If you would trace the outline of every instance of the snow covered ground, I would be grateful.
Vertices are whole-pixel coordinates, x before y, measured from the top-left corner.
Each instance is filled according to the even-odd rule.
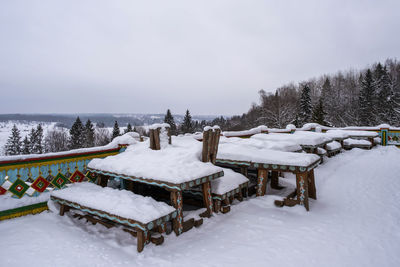
[[[398,201],[400,197],[400,149],[393,147],[379,147],[368,151],[357,149],[346,151],[328,160],[316,169],[317,201],[311,201],[310,212],[306,212],[302,206],[277,208],[272,202],[292,189],[294,184],[294,177],[290,174],[280,183],[289,187],[286,192],[268,191],[266,197],[252,198],[232,206],[231,213],[214,215],[211,219],[206,219],[203,225],[177,237],[173,234],[169,235],[162,246],[147,245],[141,254],[136,253],[136,240],[120,229],[109,230],[100,225],[93,225],[66,216],[62,217],[50,212],[0,222],[0,266],[310,266],[400,266],[400,211]]]

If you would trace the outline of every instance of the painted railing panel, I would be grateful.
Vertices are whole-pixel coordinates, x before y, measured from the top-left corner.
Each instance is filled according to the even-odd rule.
[[[93,181],[97,178],[87,172],[87,166],[91,159],[104,157],[118,154],[126,149],[126,145],[118,145],[110,148],[110,146],[68,151],[59,153],[14,157],[2,157],[0,160],[0,195],[8,194],[17,199],[25,197],[34,198],[45,192],[56,190],[63,188],[66,184],[84,181]],[[0,211],[0,220],[37,212],[39,211],[36,204],[31,204],[26,206],[21,206],[8,210],[3,207]],[[41,205],[40,210],[47,209],[48,206],[38,200],[38,205]],[[35,209],[30,209],[31,205]]]

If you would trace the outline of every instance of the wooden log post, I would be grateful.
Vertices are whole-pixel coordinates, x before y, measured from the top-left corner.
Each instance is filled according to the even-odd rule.
[[[309,211],[308,188],[308,172],[302,172],[296,174],[297,194],[297,200],[299,204],[304,206],[305,207],[307,211]]]
[[[214,203],[214,212],[217,213],[220,211],[221,207],[221,200],[217,199],[216,199]]]
[[[271,171],[271,188],[276,189],[281,189],[284,188],[279,185],[279,175],[278,171]]]
[[[108,181],[109,179],[110,178],[104,175],[98,174],[97,184],[101,186],[102,187],[107,187]]]
[[[180,191],[171,191],[170,195],[171,197],[171,202],[173,206],[177,211],[177,215],[173,220],[173,227],[174,231],[177,236],[181,234],[183,231],[183,207],[182,192]]]
[[[202,186],[203,199],[204,205],[207,209],[207,216],[205,217],[210,217],[213,211],[213,204],[211,192],[211,182],[209,181],[210,182],[203,183]]]
[[[144,231],[140,229],[136,229],[137,233],[137,250],[139,253],[143,251],[144,246],[145,242],[145,235]]]
[[[315,180],[314,173],[314,169],[313,169],[308,172],[308,194],[310,198],[317,199],[316,191]]]
[[[207,131],[204,131],[203,134],[203,140],[202,157],[202,162],[209,162],[208,144],[209,140],[209,136],[211,132],[211,130]]]
[[[158,129],[150,129],[149,132],[150,148],[154,150],[160,150],[160,134],[161,128],[156,128]]]
[[[267,170],[260,168],[258,170],[257,185],[257,189],[256,196],[264,196],[266,191],[267,175]]]

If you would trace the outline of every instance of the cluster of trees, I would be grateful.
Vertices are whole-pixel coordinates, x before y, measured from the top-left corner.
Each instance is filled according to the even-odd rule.
[[[239,130],[251,128],[261,124],[271,127],[282,128],[291,122],[299,127],[308,122],[316,122],[326,125],[341,127],[353,125],[370,126],[385,123],[396,126],[400,126],[400,63],[395,60],[388,59],[384,64],[377,63],[361,71],[353,71],[339,72],[333,75],[326,75],[297,84],[289,84],[277,89],[274,93],[267,93],[263,90],[259,91],[260,103],[252,105],[248,112],[240,116],[233,116],[223,124],[219,125],[225,130]]]
[[[4,149],[6,155],[34,154],[40,154],[44,152],[43,137],[43,129],[40,123],[36,128],[32,128],[29,134],[22,140],[21,137],[20,132],[16,125],[14,124],[10,135],[5,145]]]
[[[178,127],[174,120],[174,118],[169,108],[164,118],[164,122],[170,124],[171,128],[171,134],[174,135],[182,134],[191,133],[202,131],[205,126],[213,123],[204,120],[200,121],[196,120],[193,120],[189,110],[186,110],[185,117],[184,115],[183,121]]]

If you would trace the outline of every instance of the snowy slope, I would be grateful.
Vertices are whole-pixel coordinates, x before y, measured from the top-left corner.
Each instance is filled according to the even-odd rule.
[[[177,237],[172,234],[166,237],[164,244],[160,246],[148,245],[140,255],[136,251],[136,240],[126,233],[118,229],[109,230],[102,226],[78,221],[67,216],[61,217],[53,213],[47,213],[0,222],[0,231],[1,235],[0,252],[1,266],[180,266],[343,266],[400,266],[400,210],[397,205],[400,194],[400,165],[398,161],[400,157],[400,149],[392,147],[380,147],[367,151],[354,149],[329,159],[316,169],[317,201],[311,201],[310,212],[306,212],[302,206],[278,208],[273,205],[273,201],[293,188],[294,181],[293,176],[281,180],[281,184],[288,186],[286,192],[272,191],[268,190],[265,197],[255,198],[233,205],[230,213],[215,215],[210,219],[206,219],[201,227],[194,229]]]

